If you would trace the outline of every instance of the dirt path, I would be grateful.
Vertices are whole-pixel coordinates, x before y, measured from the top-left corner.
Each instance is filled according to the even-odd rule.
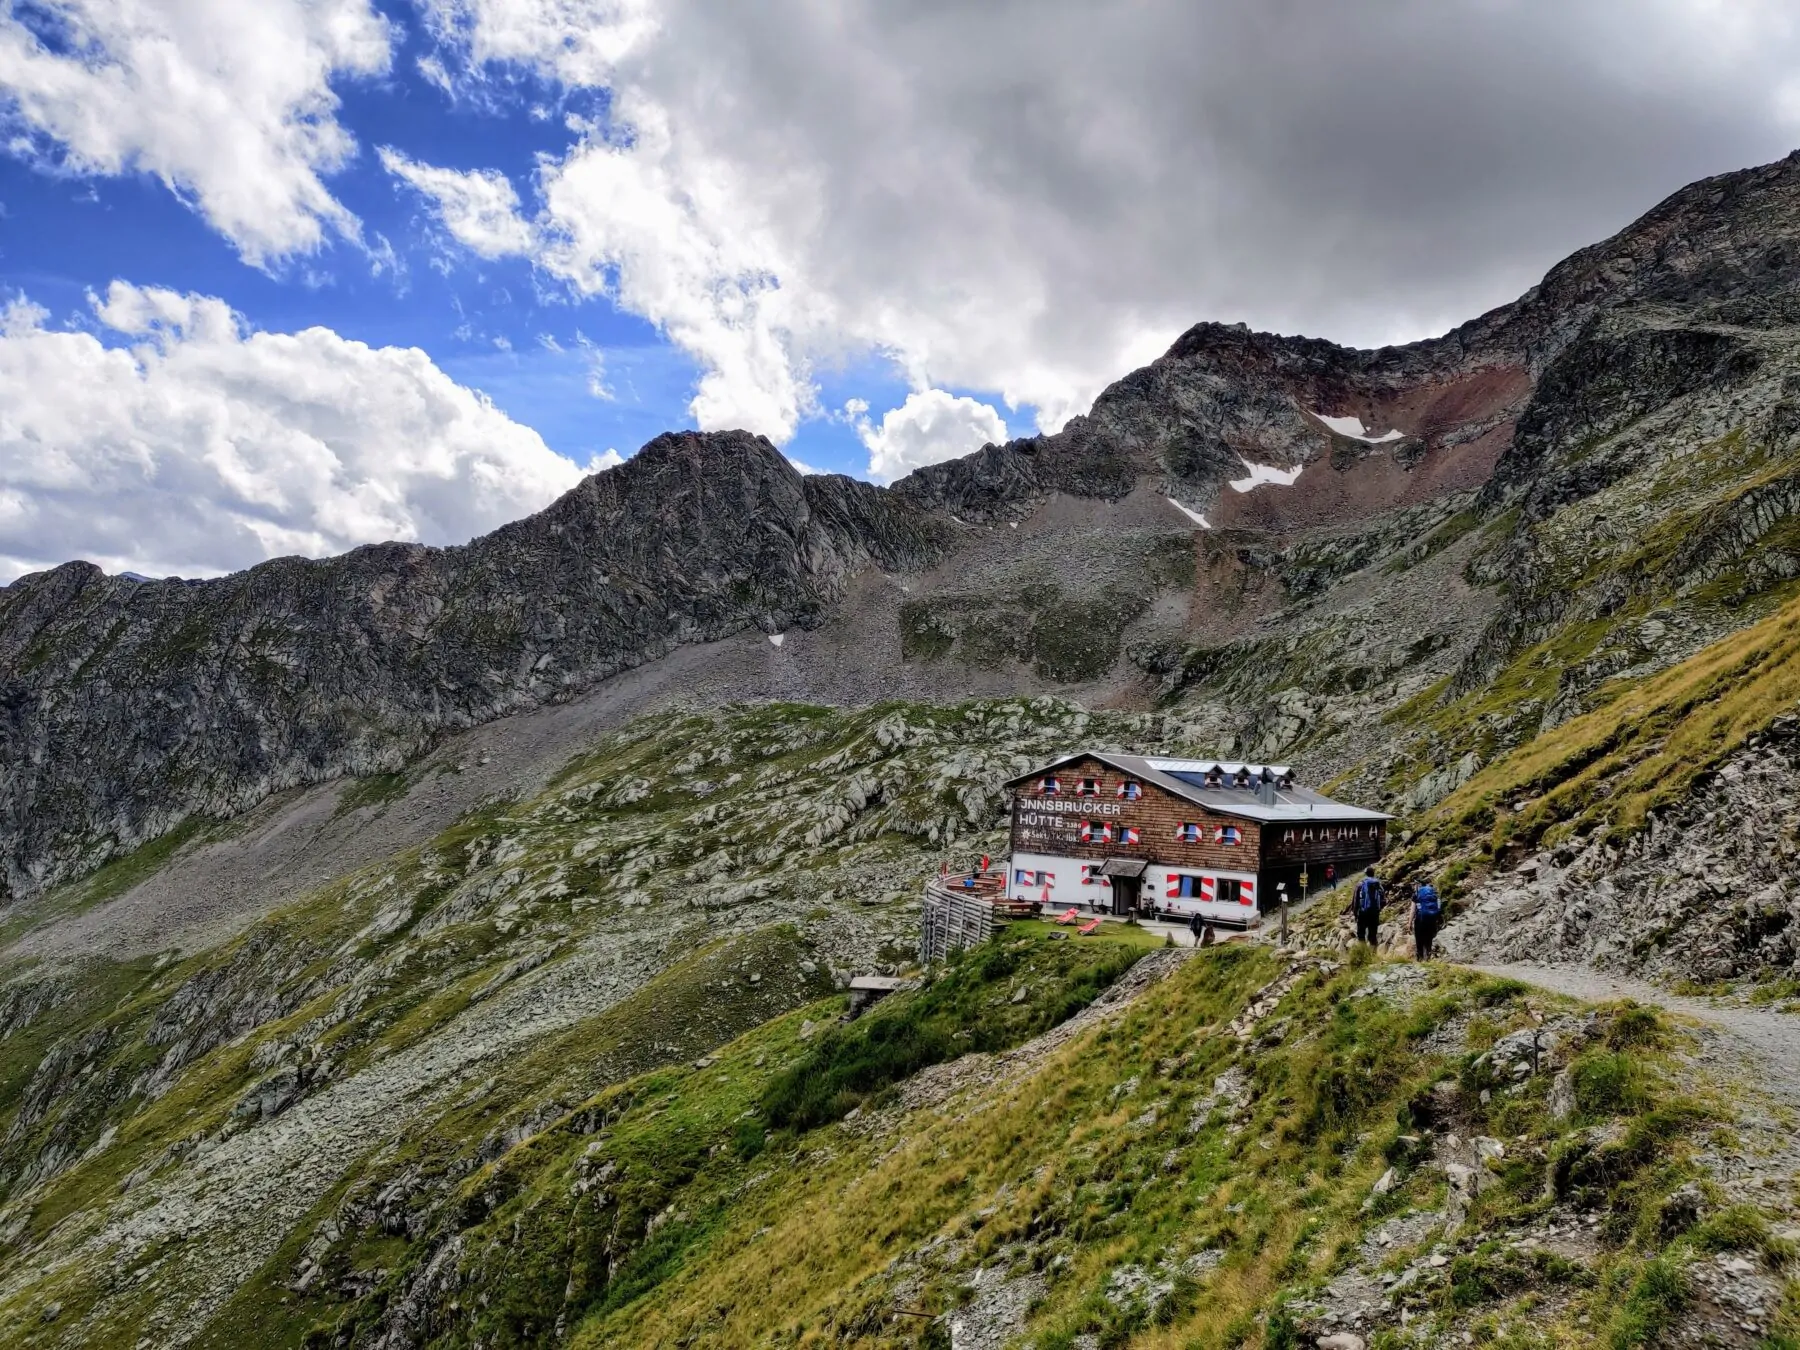
[[[1505,964],[1471,966],[1485,973],[1512,978],[1557,993],[1590,1001],[1628,998],[1691,1018],[1701,1024],[1706,1049],[1729,1056],[1750,1072],[1748,1081],[1786,1103],[1800,1107],[1800,1016],[1673,994],[1647,982],[1600,972],[1584,967]]]

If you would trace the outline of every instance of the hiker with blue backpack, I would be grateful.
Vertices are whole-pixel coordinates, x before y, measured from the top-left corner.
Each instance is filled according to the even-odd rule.
[[[1416,959],[1423,961],[1432,958],[1435,939],[1442,920],[1442,903],[1440,895],[1430,881],[1419,883],[1413,898],[1413,932],[1415,944]]]
[[[1369,866],[1353,892],[1351,906],[1355,921],[1357,939],[1368,943],[1372,947],[1377,945],[1382,908],[1385,900],[1382,884],[1376,877],[1373,866]]]

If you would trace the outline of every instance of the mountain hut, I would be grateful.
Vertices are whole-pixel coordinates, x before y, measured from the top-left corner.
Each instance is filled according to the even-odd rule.
[[[1277,903],[1280,886],[1296,901],[1305,889],[1324,887],[1329,872],[1340,880],[1381,857],[1389,815],[1337,801],[1297,783],[1290,766],[1203,759],[1175,759],[1088,751],[1066,756],[1006,784],[1011,793],[1011,855],[1007,865],[1007,899],[1041,903],[1043,908],[1186,919],[1197,913],[1216,923],[1250,926]]]

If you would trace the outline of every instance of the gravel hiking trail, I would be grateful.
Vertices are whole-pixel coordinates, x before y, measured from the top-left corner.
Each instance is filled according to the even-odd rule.
[[[1800,1108],[1800,1015],[1745,1007],[1709,998],[1678,995],[1643,981],[1581,967],[1516,964],[1482,965],[1469,967],[1487,974],[1515,979],[1553,992],[1592,1002],[1629,998],[1700,1022],[1708,1050],[1731,1056],[1740,1067],[1750,1071],[1747,1081],[1785,1103]]]

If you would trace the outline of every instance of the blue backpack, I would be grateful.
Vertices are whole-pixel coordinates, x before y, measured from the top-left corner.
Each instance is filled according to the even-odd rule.
[[[1438,893],[1430,883],[1425,883],[1418,888],[1415,898],[1415,907],[1418,914],[1424,916],[1438,916],[1441,912],[1441,900]]]
[[[1377,879],[1367,876],[1358,885],[1355,895],[1355,907],[1360,912],[1379,911],[1383,903],[1383,888]]]

